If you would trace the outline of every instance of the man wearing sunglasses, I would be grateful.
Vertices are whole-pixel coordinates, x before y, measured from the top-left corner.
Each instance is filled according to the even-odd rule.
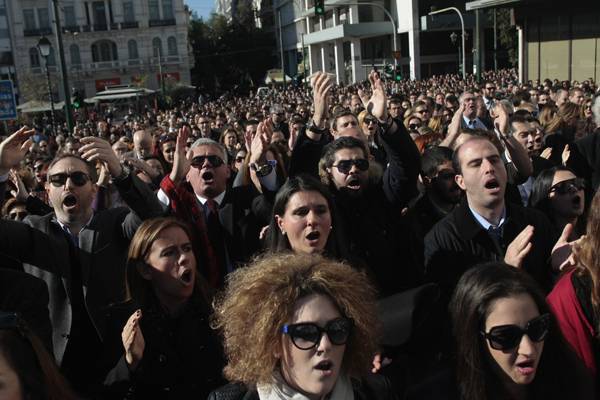
[[[250,185],[228,188],[227,183],[231,173],[226,149],[219,143],[207,138],[201,138],[194,142],[187,154],[183,146],[189,135],[189,130],[183,127],[178,134],[173,168],[170,174],[163,179],[158,196],[161,202],[170,208],[178,216],[191,223],[199,240],[198,246],[204,246],[196,253],[200,257],[199,264],[205,266],[203,272],[210,285],[216,288],[222,286],[226,275],[241,263],[246,261],[260,248],[258,223],[251,211],[252,200],[260,194]],[[264,177],[259,177],[262,183],[265,177],[275,173],[272,168]],[[193,193],[188,190],[185,181],[191,185]]]
[[[163,209],[147,186],[121,166],[109,143],[103,139],[90,136],[82,139],[81,156],[66,154],[55,158],[49,166],[46,187],[54,212],[43,216],[29,216],[24,223],[0,220],[0,263],[6,258],[19,261],[25,271],[44,280],[48,286],[50,297],[50,313],[53,329],[54,355],[63,372],[84,394],[104,373],[95,362],[100,359],[105,328],[105,307],[126,300],[125,275],[125,261],[130,239],[144,219],[163,215]],[[94,212],[92,205],[97,191],[94,161],[105,163],[121,196],[131,208],[121,207]],[[23,127],[0,144],[0,176],[19,164],[27,152],[33,131]]]

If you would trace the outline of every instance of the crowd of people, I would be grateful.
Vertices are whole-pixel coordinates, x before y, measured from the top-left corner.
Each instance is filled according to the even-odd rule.
[[[338,86],[326,72],[312,75],[309,87],[272,88],[266,94],[183,101],[166,109],[92,110],[70,132],[65,125],[51,127],[43,117],[17,128],[0,141],[0,374],[0,397],[14,399],[357,399],[598,399],[598,364],[600,356],[600,174],[600,89],[593,80],[517,82],[514,70],[484,72],[481,81],[449,75],[418,81],[389,82],[373,70],[362,84]]]

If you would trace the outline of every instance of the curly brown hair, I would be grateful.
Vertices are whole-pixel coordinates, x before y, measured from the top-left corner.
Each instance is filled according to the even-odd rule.
[[[580,243],[575,245],[574,254],[578,262],[578,273],[581,275],[588,274],[592,281],[591,302],[596,313],[600,310],[600,240],[600,192],[597,192],[593,198],[589,211],[585,236]]]
[[[359,377],[368,372],[370,363],[376,348],[379,330],[375,307],[376,292],[365,274],[345,264],[314,255],[281,253],[268,254],[258,258],[248,267],[239,269],[229,275],[227,289],[215,300],[212,327],[220,330],[224,338],[224,347],[228,362],[223,372],[228,380],[243,382],[250,386],[270,381],[279,361],[275,354],[283,345],[280,328],[292,318],[296,302],[301,298],[316,293],[328,296],[344,316],[352,319],[354,323],[353,333],[348,341],[342,367],[350,376]]]

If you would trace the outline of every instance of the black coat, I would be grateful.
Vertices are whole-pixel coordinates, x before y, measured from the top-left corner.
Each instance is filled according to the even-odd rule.
[[[397,400],[397,396],[393,391],[391,386],[388,380],[382,376],[378,375],[371,375],[361,381],[351,379],[354,392],[354,400]],[[238,383],[231,383],[211,393],[207,400],[260,400],[256,389],[248,389],[245,385]]]
[[[112,368],[106,375],[103,399],[205,399],[211,391],[226,383],[221,374],[224,363],[222,348],[216,333],[209,327],[209,308],[196,291],[180,314],[174,317],[168,316],[162,309],[154,295],[148,296],[147,304],[141,307],[142,312],[141,325],[145,346],[143,357],[135,372],[131,373],[128,368],[124,357],[121,333],[128,319],[137,308],[131,301],[111,307],[107,315],[107,325],[110,331],[105,344],[105,360],[102,364]]]
[[[554,231],[548,219],[539,211],[512,204],[506,204],[506,220],[503,227],[502,247],[496,246],[489,234],[482,228],[471,212],[465,199],[453,212],[437,224],[433,228],[425,238],[425,272],[428,280],[438,283],[442,291],[442,298],[449,298],[462,274],[468,269],[480,263],[492,261],[503,261],[507,247],[522,230],[528,225],[532,225],[534,229],[531,252],[525,257],[522,267],[548,292],[551,285],[551,273],[548,261],[556,239],[553,234]]]

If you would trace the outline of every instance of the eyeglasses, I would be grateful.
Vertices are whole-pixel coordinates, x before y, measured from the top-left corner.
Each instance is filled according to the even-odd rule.
[[[411,130],[415,130],[421,127],[421,125],[419,124],[409,124],[409,129]]]
[[[328,322],[324,328],[322,328],[314,323],[285,324],[282,328],[282,333],[289,335],[294,345],[299,349],[304,350],[308,350],[317,346],[321,340],[323,333],[326,333],[331,343],[335,345],[342,345],[346,343],[353,329],[353,325],[352,320],[345,318],[339,318]]]
[[[524,329],[516,325],[504,325],[491,328],[488,333],[482,331],[481,334],[484,338],[488,340],[490,347],[496,350],[508,350],[516,348],[519,344],[524,334],[526,334],[533,342],[540,342],[544,340],[548,333],[550,324],[550,315],[547,313],[539,316],[529,321]]]
[[[76,171],[69,174],[63,173],[59,173],[49,176],[48,180],[53,186],[58,187],[64,186],[68,178],[72,181],[71,182],[77,186],[84,186],[89,180],[90,182],[90,177],[85,173],[80,171]]]
[[[8,218],[12,220],[23,220],[27,215],[28,217],[28,212],[26,211],[18,211],[12,212],[12,211],[8,213]]]
[[[209,164],[213,167],[216,168],[224,164],[224,163],[223,159],[216,155],[210,155],[206,156],[199,156],[193,157],[191,162],[191,166],[200,169],[204,164],[205,160],[208,160]]]
[[[347,174],[351,171],[352,167],[355,166],[361,171],[366,171],[369,167],[369,161],[366,159],[352,159],[350,160],[342,160],[338,161],[337,165],[333,165],[333,167],[336,167],[340,173]]]
[[[567,194],[573,189],[577,191],[585,189],[585,180],[581,178],[576,178],[567,180],[560,182],[556,184],[551,187],[550,192],[555,192],[562,195]]]
[[[373,123],[374,124],[378,123],[377,122],[375,118],[365,118],[364,121],[364,123],[368,125],[369,124]]]
[[[166,134],[159,136],[159,143],[163,143],[171,141],[175,141],[176,139],[174,136]]]

